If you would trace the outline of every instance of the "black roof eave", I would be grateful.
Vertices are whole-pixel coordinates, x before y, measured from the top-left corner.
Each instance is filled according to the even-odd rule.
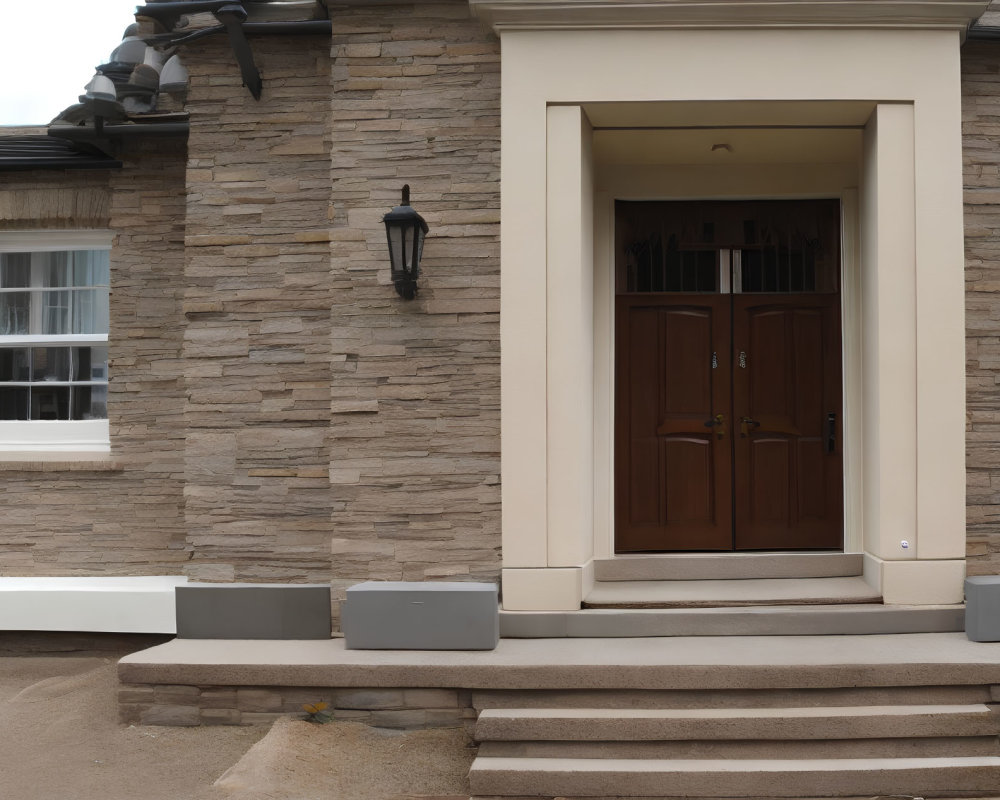
[[[56,158],[48,159],[44,158],[24,159],[5,159],[0,156],[0,172],[12,172],[38,170],[85,170],[120,169],[124,166],[122,162],[114,159],[62,159]]]
[[[0,172],[7,172],[41,170],[77,170],[121,169],[123,165],[120,161],[89,144],[71,142],[57,139],[44,135],[0,137]]]

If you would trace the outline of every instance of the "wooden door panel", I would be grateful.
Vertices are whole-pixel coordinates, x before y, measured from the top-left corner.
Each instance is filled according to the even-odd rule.
[[[733,374],[734,417],[752,420],[741,427],[734,441],[735,546],[739,549],[828,549],[842,546],[842,460],[838,428],[831,452],[828,434],[829,414],[841,421],[841,379],[839,299],[836,295],[735,295],[734,300],[734,350],[745,353],[744,366],[736,365]]]
[[[748,493],[750,503],[749,517],[761,525],[771,526],[775,524],[784,524],[790,515],[789,474],[791,465],[790,442],[788,438],[763,435],[751,439],[747,480],[749,484]]]
[[[715,506],[716,496],[714,454],[716,444],[714,435],[710,432],[699,437],[680,435],[665,437],[661,440],[661,451],[663,460],[665,480],[665,522],[667,527],[680,524],[712,525],[716,523]]]
[[[619,296],[616,308],[616,549],[623,552],[645,550],[727,549],[732,547],[731,448],[729,417],[729,299],[721,296],[662,295]],[[705,426],[720,413],[725,417],[724,425]]]

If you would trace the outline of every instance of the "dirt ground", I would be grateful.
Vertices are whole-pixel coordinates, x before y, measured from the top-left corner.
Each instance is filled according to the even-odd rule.
[[[468,798],[466,775],[474,753],[463,730],[445,729],[402,733],[369,728],[355,723],[316,724],[282,719],[273,726],[177,728],[124,726],[116,723],[116,661],[123,653],[0,655],[0,796],[5,800],[135,800],[349,800],[399,800],[424,797]]]

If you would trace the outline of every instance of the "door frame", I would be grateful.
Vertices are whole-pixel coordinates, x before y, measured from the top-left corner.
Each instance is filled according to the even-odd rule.
[[[715,187],[707,184],[705,194],[690,193],[677,197],[651,192],[621,190],[595,193],[594,212],[594,434],[594,559],[605,559],[626,556],[615,552],[614,378],[615,374],[615,200],[662,201],[693,200],[757,200],[838,199],[841,204],[841,267],[840,285],[841,323],[843,490],[843,552],[863,552],[861,520],[863,497],[861,474],[862,445],[861,410],[861,304],[858,191],[842,185],[836,188],[803,191],[790,195],[763,191],[756,195],[724,196]]]

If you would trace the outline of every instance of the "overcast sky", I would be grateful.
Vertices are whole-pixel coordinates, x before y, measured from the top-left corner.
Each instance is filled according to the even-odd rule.
[[[32,2],[0,0],[0,125],[46,124],[62,110],[75,102],[93,75],[96,66],[107,62],[112,51],[118,44],[126,27],[134,20],[136,0],[36,0]]]

